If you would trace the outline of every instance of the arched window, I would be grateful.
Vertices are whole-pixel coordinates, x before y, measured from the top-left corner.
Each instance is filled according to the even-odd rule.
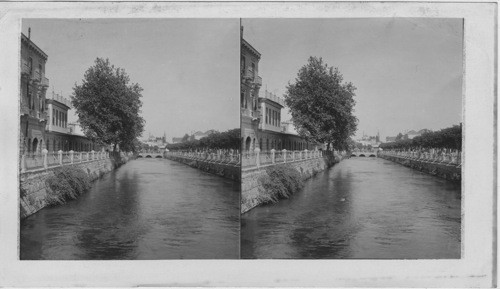
[[[245,143],[245,147],[243,148],[247,151],[250,150],[251,142],[251,138],[249,137],[247,137]]]
[[[39,139],[35,138],[34,137],[32,147],[33,153],[36,153],[37,152],[38,140]]]

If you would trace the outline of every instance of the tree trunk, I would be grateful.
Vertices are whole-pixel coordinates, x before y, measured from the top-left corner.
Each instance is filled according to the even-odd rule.
[[[113,152],[116,152],[116,148],[117,144],[115,143],[114,142],[113,148]]]
[[[330,149],[330,144],[332,143],[328,142],[327,145],[327,146],[326,150],[329,151]]]

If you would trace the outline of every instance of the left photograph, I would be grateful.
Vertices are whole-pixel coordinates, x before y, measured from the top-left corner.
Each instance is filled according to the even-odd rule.
[[[23,19],[19,42],[19,203],[20,212],[19,255],[21,260],[137,260],[182,259],[240,259],[240,201],[241,179],[239,94],[240,28],[239,19]]]

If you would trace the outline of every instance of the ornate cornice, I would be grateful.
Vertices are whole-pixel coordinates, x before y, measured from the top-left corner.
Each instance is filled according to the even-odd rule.
[[[253,46],[249,44],[246,40],[242,39],[241,41],[242,51],[243,49],[244,48],[255,56],[259,59],[260,59],[261,55]]]
[[[30,49],[34,51],[35,52],[46,61],[48,57],[48,55],[42,50],[32,41],[28,39],[29,38],[22,33],[21,34],[21,42],[26,43],[24,44],[28,45],[28,49]]]

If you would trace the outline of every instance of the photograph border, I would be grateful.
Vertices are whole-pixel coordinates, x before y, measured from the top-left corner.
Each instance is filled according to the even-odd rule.
[[[490,287],[496,284],[496,173],[496,151],[497,19],[497,3],[433,2],[239,2],[120,2],[9,2],[0,4],[0,87],[1,129],[5,136],[18,136],[20,36],[22,18],[273,18],[363,18],[394,17],[464,18],[464,73],[463,86],[464,154],[462,204],[462,258],[458,260],[169,260],[143,261],[19,261],[19,195],[18,170],[11,169],[18,167],[18,137],[4,137],[0,143],[4,153],[0,155],[2,187],[1,192],[0,229],[0,286],[225,286],[262,286],[395,287]]]

